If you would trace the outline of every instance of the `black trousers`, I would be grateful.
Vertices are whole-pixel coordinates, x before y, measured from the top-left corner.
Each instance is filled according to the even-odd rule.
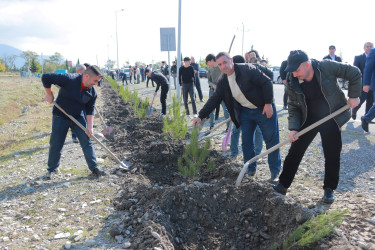
[[[352,113],[354,114],[358,113],[357,112],[360,108],[362,104],[366,101],[365,114],[368,112],[373,105],[374,101],[374,97],[372,89],[371,91],[370,89],[368,93],[367,93],[362,90],[360,98],[360,104],[356,107],[352,109]]]
[[[160,101],[162,105],[162,114],[166,115],[166,101],[167,95],[169,88],[169,86],[167,85],[165,85],[161,87],[161,90]]]
[[[287,107],[288,95],[286,91],[286,87],[284,84],[284,91],[283,102],[283,106],[286,107]]]
[[[194,88],[194,84],[192,83],[183,83],[183,92],[184,104],[186,112],[186,115],[190,115],[188,104],[188,95],[190,95],[190,97],[193,109],[193,114],[197,114],[196,103],[195,104]]]
[[[325,159],[325,171],[324,184],[323,189],[327,188],[336,189],[339,181],[340,161],[340,155],[342,147],[341,132],[338,126],[334,120],[332,119],[303,135],[296,141],[292,143],[284,162],[282,172],[279,178],[279,181],[285,188],[289,188],[294,178],[306,150],[319,131],[321,137],[323,150]],[[311,122],[303,126],[302,129],[312,124]]]
[[[197,90],[200,101],[201,100],[203,99],[203,96],[200,83],[199,73],[196,73],[195,76],[195,86]]]
[[[147,87],[148,87],[149,80],[151,80],[152,86],[153,87],[154,87],[154,83],[152,79],[151,78],[147,76],[146,88]]]

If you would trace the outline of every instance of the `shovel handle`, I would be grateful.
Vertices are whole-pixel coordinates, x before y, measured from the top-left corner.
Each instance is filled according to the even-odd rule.
[[[120,164],[121,168],[128,170],[128,167],[115,156],[108,148],[93,135],[89,136],[89,137],[96,141],[101,147],[107,151],[112,158],[118,163]],[[67,113],[54,101],[53,100],[53,104],[62,112],[69,118],[78,126],[84,131],[87,133],[85,134],[89,134],[89,131],[79,122],[72,116]]]
[[[208,135],[218,129],[218,128],[231,121],[231,118],[229,118],[225,120],[216,125],[214,128],[209,131],[207,131],[207,132],[203,134],[204,135],[197,140],[201,140]]]
[[[240,185],[245,173],[247,169],[250,164],[267,155],[281,147],[290,142],[290,138],[272,147],[259,155],[258,155],[247,161],[241,170],[241,171],[236,181],[235,187],[237,187]],[[350,104],[346,104],[346,105],[342,107],[336,111],[318,121],[314,123],[302,130],[297,133],[294,137],[299,137],[320,125],[325,122],[338,115],[350,108]]]

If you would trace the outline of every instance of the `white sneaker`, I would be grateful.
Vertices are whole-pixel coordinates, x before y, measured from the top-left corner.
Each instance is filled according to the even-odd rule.
[[[194,114],[194,118],[197,118],[199,116],[196,114]]]
[[[190,115],[187,115],[186,114],[185,119],[190,119]]]

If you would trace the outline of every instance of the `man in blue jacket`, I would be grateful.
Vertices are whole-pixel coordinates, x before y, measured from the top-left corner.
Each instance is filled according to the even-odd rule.
[[[244,162],[246,162],[255,156],[253,137],[256,126],[260,127],[267,149],[279,143],[279,132],[277,116],[273,95],[273,85],[271,79],[262,73],[255,65],[249,64],[234,64],[232,59],[228,53],[224,52],[220,52],[216,57],[217,64],[224,75],[218,82],[216,90],[201,110],[200,110],[198,118],[194,119],[193,125],[198,125],[203,118],[207,118],[220,102],[224,100],[232,121],[233,121],[237,128],[241,126],[242,130],[242,145],[244,158]],[[280,150],[278,149],[268,155],[268,161],[271,174],[271,182],[276,180],[281,168]],[[256,173],[256,163],[252,163],[246,173],[252,176]]]
[[[373,91],[374,98],[375,100],[375,49],[373,49],[375,48],[371,49],[368,56],[367,55],[366,63],[363,76],[363,91],[367,93],[371,90]],[[364,131],[369,132],[368,124],[375,118],[375,103],[365,115],[361,117],[362,127]]]
[[[83,74],[59,74],[51,73],[43,74],[42,81],[46,93],[45,100],[49,103],[53,103],[54,97],[51,87],[52,84],[58,85],[60,88],[56,102],[62,109],[81,123],[89,131],[88,135],[55,106],[53,108],[52,130],[50,140],[50,145],[48,159],[48,171],[45,177],[47,179],[52,179],[57,172],[60,163],[61,153],[69,127],[77,135],[87,163],[89,168],[96,177],[107,174],[97,166],[96,157],[92,143],[89,138],[93,133],[93,123],[95,102],[97,97],[97,93],[94,87],[102,78],[103,74],[98,67],[89,65],[86,69]]]

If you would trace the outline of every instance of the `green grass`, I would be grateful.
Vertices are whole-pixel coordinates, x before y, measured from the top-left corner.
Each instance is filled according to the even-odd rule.
[[[322,214],[316,217],[309,220],[300,226],[294,231],[289,235],[288,239],[284,241],[283,245],[283,249],[297,249],[303,247],[311,247],[318,242],[323,238],[333,233],[335,227],[339,225],[343,222],[344,216],[349,212],[346,208],[345,210],[335,210],[328,214]]]

